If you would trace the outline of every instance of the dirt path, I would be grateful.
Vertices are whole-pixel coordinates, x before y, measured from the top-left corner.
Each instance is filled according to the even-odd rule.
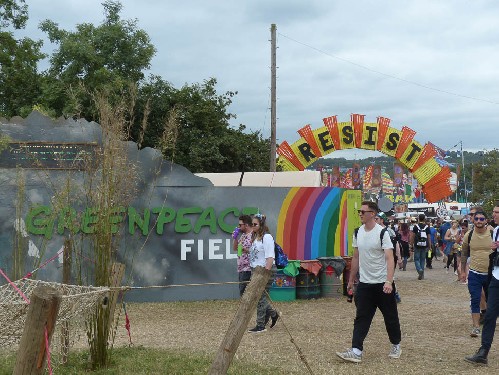
[[[418,281],[413,262],[409,263],[407,272],[396,271],[397,286],[402,297],[402,303],[398,305],[402,329],[402,357],[398,360],[389,360],[387,356],[390,346],[381,314],[377,313],[366,341],[363,362],[359,364],[343,363],[334,353],[350,346],[353,324],[354,306],[343,298],[328,298],[275,303],[283,318],[274,329],[257,335],[245,334],[236,354],[237,358],[256,363],[268,363],[282,367],[282,373],[308,374],[290,339],[290,334],[301,349],[314,374],[465,374],[499,374],[499,333],[491,349],[488,368],[475,367],[463,361],[465,356],[473,353],[480,345],[480,339],[470,337],[471,321],[469,310],[469,297],[467,287],[456,282],[457,277],[451,273],[446,275],[441,261],[434,261],[434,269],[426,271],[425,280]],[[185,303],[131,304],[127,306],[131,321],[133,344],[149,347],[187,350],[212,354],[216,351],[237,308],[237,301],[210,301]],[[116,345],[125,345],[128,340],[125,329],[119,328]]]

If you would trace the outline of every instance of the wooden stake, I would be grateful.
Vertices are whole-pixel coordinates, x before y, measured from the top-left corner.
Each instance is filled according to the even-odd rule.
[[[256,267],[252,273],[251,280],[244,293],[237,311],[227,331],[214,360],[208,374],[213,375],[226,374],[234,356],[238,348],[243,335],[247,328],[250,319],[264,291],[272,272],[262,267]]]
[[[62,280],[63,284],[71,284],[71,274],[72,252],[72,245],[70,240],[66,238],[64,242],[63,257],[63,271]],[[66,365],[69,351],[69,333],[69,321],[64,321],[61,325],[61,362]]]
[[[44,371],[47,353],[45,341],[45,328],[48,332],[48,341],[50,345],[54,326],[55,326],[62,298],[61,293],[54,288],[47,286],[38,286],[32,293],[26,320],[17,355],[13,375],[30,374],[42,374]]]

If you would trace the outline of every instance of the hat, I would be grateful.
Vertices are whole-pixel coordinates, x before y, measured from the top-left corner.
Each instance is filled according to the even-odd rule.
[[[384,212],[380,212],[375,215],[383,220],[383,222],[388,222],[388,219],[385,213]]]
[[[445,216],[444,221],[446,222],[450,222],[451,221],[450,216]]]

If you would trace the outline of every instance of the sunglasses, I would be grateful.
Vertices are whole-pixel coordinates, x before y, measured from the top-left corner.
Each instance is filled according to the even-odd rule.
[[[259,225],[258,223],[252,223],[252,226],[255,227]]]
[[[474,220],[477,221],[482,221],[482,222],[486,220],[486,218],[482,217],[475,217]]]
[[[245,225],[244,222],[242,225],[241,223],[237,225],[240,227],[241,227]]]
[[[374,212],[374,211],[367,210],[367,211],[362,210],[358,210],[358,214],[362,214],[362,215],[366,213],[367,212],[375,213]]]

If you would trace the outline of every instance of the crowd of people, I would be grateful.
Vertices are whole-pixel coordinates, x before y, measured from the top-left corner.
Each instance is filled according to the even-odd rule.
[[[261,214],[256,214],[252,216],[246,215],[240,215],[238,226],[233,233],[233,250],[238,252],[237,266],[239,277],[240,296],[243,296],[248,282],[251,278],[252,270],[258,266],[263,267],[268,270],[274,270],[274,240],[266,223],[266,216]],[[267,324],[270,322],[270,328],[274,327],[279,317],[277,311],[273,309],[267,297],[267,293],[264,291],[261,296],[258,303],[257,308],[256,326],[248,331],[250,333],[258,333],[265,332]]]
[[[470,337],[481,337],[481,346],[475,354],[464,359],[470,363],[484,365],[488,362],[487,356],[494,336],[499,308],[499,204],[494,207],[491,220],[481,206],[471,207],[469,214],[459,218],[427,219],[424,214],[407,221],[390,222],[374,202],[364,201],[359,212],[362,225],[353,236],[354,251],[348,288],[354,291],[356,310],[351,348],[335,354],[345,361],[358,363],[362,361],[363,343],[377,308],[382,312],[391,346],[388,357],[396,359],[401,357],[401,338],[397,304],[401,302],[401,298],[396,289],[394,278],[394,272],[398,266],[401,272],[407,271],[407,263],[413,259],[418,280],[424,280],[426,269],[431,269],[437,265],[433,261],[442,261],[447,274],[451,266],[458,282],[467,285],[470,296],[471,326]]]
[[[355,230],[352,243],[354,249],[347,289],[354,294],[356,310],[352,339],[352,347],[343,352],[336,353],[342,360],[350,362],[361,362],[364,342],[377,309],[381,311],[391,346],[388,357],[398,359],[401,355],[401,330],[397,305],[402,301],[395,284],[394,275],[397,268],[402,272],[408,271],[408,261],[414,261],[418,281],[425,279],[425,270],[438,266],[434,261],[442,261],[447,274],[452,269],[457,281],[468,287],[470,298],[471,326],[470,337],[481,337],[481,346],[475,354],[464,359],[470,363],[485,365],[495,332],[497,318],[499,314],[499,212],[499,204],[494,207],[491,220],[482,207],[474,206],[469,210],[469,214],[458,219],[447,216],[442,219],[429,219],[423,214],[410,220],[390,221],[374,202],[364,201],[359,211],[362,227]],[[267,227],[265,215],[258,214],[253,216],[243,215],[239,218],[239,224],[233,234],[234,250],[238,252],[238,267],[241,297],[254,268],[260,266],[270,270],[274,269],[274,240]],[[280,316],[270,304],[265,291],[258,302],[256,324],[249,332],[254,333],[264,332],[270,320],[270,328],[274,327]]]

